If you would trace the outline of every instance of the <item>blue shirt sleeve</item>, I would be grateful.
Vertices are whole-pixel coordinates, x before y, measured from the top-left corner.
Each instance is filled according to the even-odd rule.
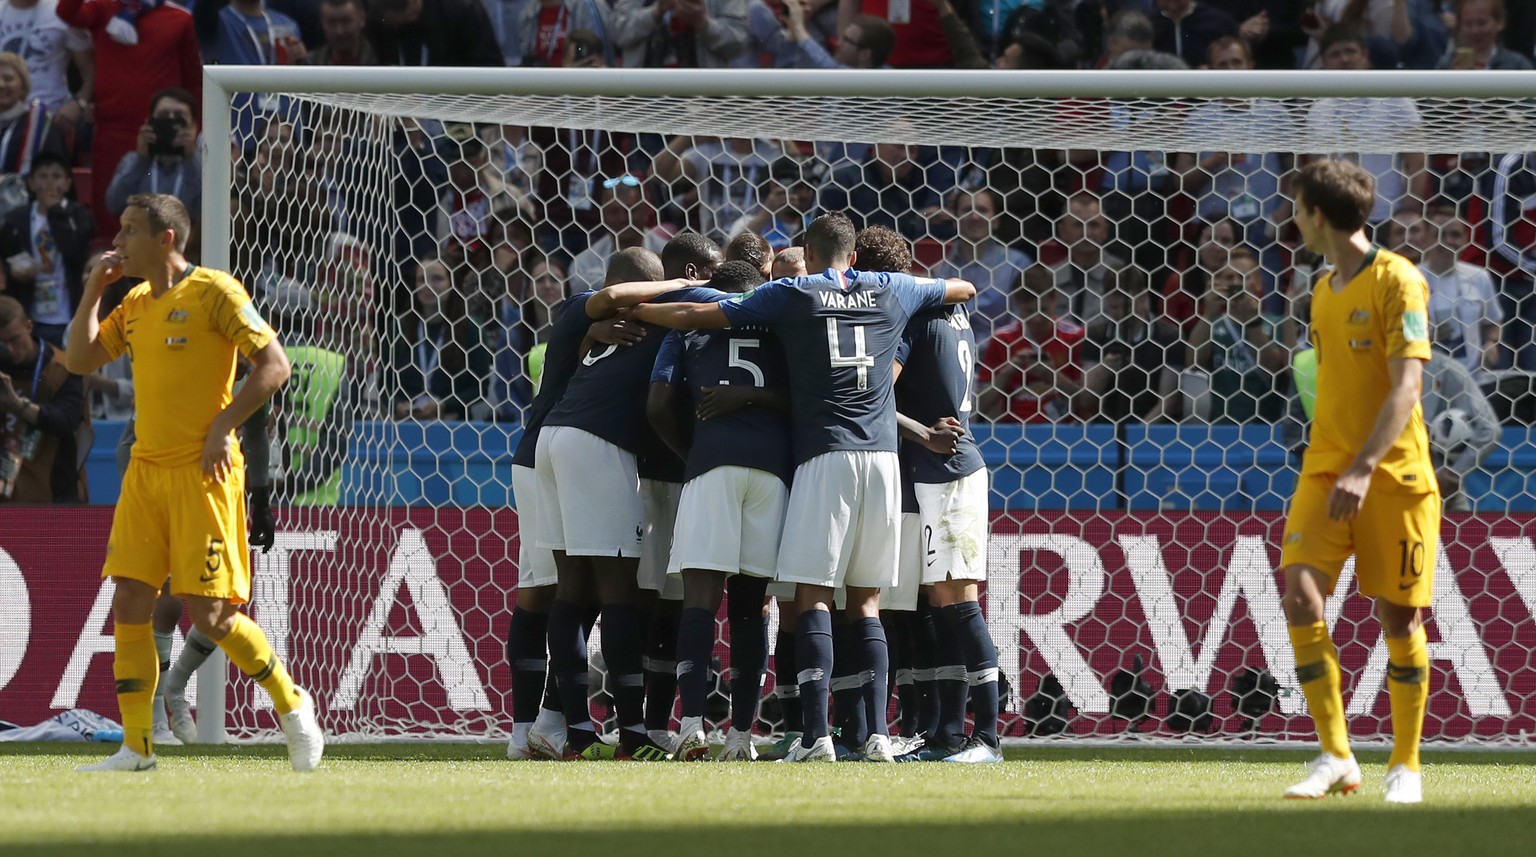
[[[756,324],[767,325],[780,318],[790,304],[791,280],[786,279],[768,283],[742,295],[734,296],[721,302],[721,308],[733,326]]]
[[[670,331],[660,346],[649,382],[677,385],[679,380],[684,341],[683,333],[679,331]]]
[[[944,305],[945,289],[944,281],[930,278],[916,278],[906,274],[894,273],[888,275],[891,289],[896,295],[901,306],[909,317],[930,309],[936,309]]]
[[[911,324],[904,331],[898,343],[895,359],[897,363],[904,365],[906,364],[912,349],[912,341]]]
[[[686,287],[667,292],[652,299],[650,303],[670,303],[674,302],[687,303],[715,303],[734,296],[715,289],[704,287]]]

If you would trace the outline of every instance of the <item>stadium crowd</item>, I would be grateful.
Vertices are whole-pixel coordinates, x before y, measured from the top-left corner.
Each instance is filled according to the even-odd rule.
[[[1292,362],[1305,347],[1305,300],[1319,263],[1298,246],[1287,185],[1306,157],[1275,153],[991,149],[679,136],[404,120],[392,133],[394,238],[381,253],[369,246],[356,140],[338,120],[297,115],[280,97],[235,99],[232,269],[268,314],[316,321],[304,333],[347,355],[360,418],[520,421],[530,403],[554,306],[565,296],[600,284],[610,255],[629,246],[659,250],[672,235],[695,230],[723,245],[750,232],[783,251],[819,212],[848,211],[858,227],[886,225],[913,241],[918,272],[975,282],[979,418],[1000,421],[1283,421],[1295,408]],[[923,69],[1531,69],[1536,8],[1496,0],[558,0],[199,0],[188,9],[162,0],[3,0],[0,24],[0,291],[20,301],[38,338],[61,343],[90,250],[108,245],[129,194],[166,191],[201,209],[201,67],[203,63],[351,65]],[[1536,217],[1532,152],[1359,155],[1377,179],[1381,202],[1370,218],[1379,244],[1417,261],[1431,284],[1436,346],[1474,375],[1503,421],[1532,422],[1524,371],[1536,370]],[[1409,99],[1324,99],[1302,106],[1266,101],[1202,104],[1187,120],[1209,137],[1252,123],[1297,123],[1317,129],[1421,121]],[[125,365],[113,364],[85,384],[94,418],[131,414],[132,384]]]

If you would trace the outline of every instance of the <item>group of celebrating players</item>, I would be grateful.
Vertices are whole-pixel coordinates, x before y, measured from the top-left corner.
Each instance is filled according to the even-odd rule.
[[[767,658],[768,598],[779,599],[775,673],[788,733],[768,756],[788,760],[999,762],[997,656],[978,602],[988,535],[988,476],[969,428],[975,346],[965,305],[976,295],[970,282],[912,277],[908,242],[882,227],[857,232],[843,213],[816,218],[795,247],[774,255],[760,237],[743,235],[723,250],[698,234],[676,235],[658,255],[635,247],[612,256],[604,288],[568,297],[557,312],[537,395],[511,464],[521,523],[517,602],[508,633],[514,723],[508,758],[680,760],[708,759],[704,714],[717,611],[728,594],[732,720],[720,761],[760,759],[752,738]],[[139,426],[102,573],[116,579],[116,675],[125,746],[89,771],[154,768],[151,709],[157,674],[148,616],[161,583],[188,603],[196,629],[273,695],[296,771],[315,768],[324,746],[309,695],[293,683],[259,628],[235,608],[250,597],[240,450],[231,433],[285,381],[289,366],[276,336],[232,277],[185,262],[186,212],[169,196],[131,198],[115,248],[92,271],[69,338],[68,368],[81,373],[128,352],[139,384]],[[1322,605],[1352,553],[1362,593],[1375,599],[1387,644],[1394,738],[1385,794],[1392,803],[1421,800],[1418,744],[1429,687],[1422,611],[1431,598],[1441,508],[1417,394],[1429,351],[1426,283],[1409,261],[1371,245],[1362,228],[1376,198],[1372,176],[1349,162],[1319,159],[1298,173],[1293,189],[1302,240],[1334,266],[1314,289],[1310,336],[1319,353],[1316,417],[1282,544],[1286,610],[1302,686],[1324,750],[1286,797],[1315,798],[1358,790],[1361,772],[1349,750],[1337,656]],[[619,740],[604,742],[591,718],[586,638],[598,620]],[[102,285],[125,273],[145,280],[98,326]],[[902,716],[899,740],[889,736],[887,714],[893,665]],[[238,395],[231,394],[238,351],[254,365]],[[679,696],[682,720],[675,736],[668,728]]]

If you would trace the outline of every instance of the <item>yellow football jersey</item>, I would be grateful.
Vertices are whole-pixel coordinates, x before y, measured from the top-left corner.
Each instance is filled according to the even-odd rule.
[[[1310,338],[1317,352],[1316,405],[1309,446],[1303,460],[1303,473],[1341,473],[1349,467],[1368,438],[1391,386],[1388,360],[1400,358],[1430,359],[1427,307],[1428,285],[1411,262],[1389,251],[1374,248],[1362,271],[1337,291],[1333,288],[1333,272],[1321,279],[1312,296]],[[1437,490],[1421,406],[1416,401],[1408,423],[1379,464],[1375,482],[1387,480],[1398,490],[1418,493]]]
[[[241,284],[229,274],[197,266],[160,297],[153,297],[148,283],[135,287],[100,325],[100,342],[113,358],[128,352],[132,363],[135,388],[137,437],[131,456],[150,463],[170,466],[198,464],[211,423],[231,401],[237,359],[236,349],[251,358],[275,338],[274,330],[261,318]]]

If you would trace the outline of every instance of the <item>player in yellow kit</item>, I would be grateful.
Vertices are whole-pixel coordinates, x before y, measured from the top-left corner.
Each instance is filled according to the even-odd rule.
[[[287,380],[291,368],[282,347],[237,280],[225,273],[192,265],[182,256],[191,227],[186,208],[172,195],[148,194],[129,197],[113,247],[91,269],[69,335],[66,364],[73,373],[87,374],[126,352],[132,361],[137,397],[137,432],[109,538],[103,576],[114,578],[115,657],[114,672],[125,737],[117,754],[82,771],[137,771],[153,769],[152,704],[159,664],[150,619],[158,591],[169,575],[171,593],[185,600],[194,625],[221,647],[232,662],[270,693],[288,741],[292,768],[309,771],[319,764],[324,743],[308,693],[296,686],[260,628],[236,608],[250,597],[242,454],[233,432]],[[104,286],[125,275],[143,279],[99,326],[96,318]],[[231,395],[237,359],[242,353],[254,366],[238,395]]]
[[[1347,558],[1354,553],[1360,593],[1373,598],[1389,651],[1388,682],[1395,740],[1385,787],[1388,803],[1417,803],[1422,799],[1419,746],[1428,691],[1428,660],[1421,608],[1430,606],[1442,508],[1420,405],[1421,376],[1430,352],[1427,317],[1428,285],[1410,261],[1371,244],[1363,229],[1376,197],[1372,174],[1346,161],[1323,160],[1310,163],[1294,180],[1295,220],[1307,248],[1322,254],[1333,268],[1312,291],[1310,337],[1317,351],[1316,410],[1301,473],[1287,516],[1282,555],[1286,586],[1283,602],[1296,655],[1297,673],[1323,746],[1307,778],[1285,791],[1287,798],[1315,798],[1357,790],[1362,776],[1349,748],[1337,653],[1324,620],[1324,598],[1331,593]]]

